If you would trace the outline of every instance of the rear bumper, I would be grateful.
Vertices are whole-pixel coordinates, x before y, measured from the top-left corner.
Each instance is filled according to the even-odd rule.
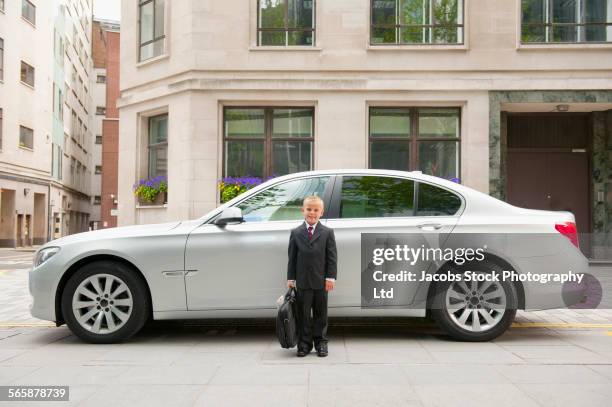
[[[525,310],[531,310],[561,308],[566,308],[582,301],[587,290],[584,277],[580,284],[576,282],[560,282],[550,281],[546,283],[527,281],[522,281],[525,297]],[[516,260],[516,268],[519,273],[525,273],[529,272],[537,274],[548,273],[558,275],[570,273],[588,275],[588,260],[576,249],[560,255],[520,258]]]

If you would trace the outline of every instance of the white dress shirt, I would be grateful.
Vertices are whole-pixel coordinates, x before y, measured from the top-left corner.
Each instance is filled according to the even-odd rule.
[[[319,222],[317,221],[315,224],[311,225],[305,220],[303,224],[306,229],[308,229],[309,226],[312,226],[312,233],[314,236],[314,232]],[[335,281],[335,279],[333,278],[326,278],[326,280],[331,281]],[[295,280],[287,280],[289,281],[293,281],[295,284]]]

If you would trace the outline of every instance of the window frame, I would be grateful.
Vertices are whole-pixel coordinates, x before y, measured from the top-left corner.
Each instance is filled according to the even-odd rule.
[[[28,127],[23,125],[19,125],[19,140],[18,144],[19,148],[27,149],[33,151],[34,149],[34,129]],[[24,142],[22,146],[22,129],[29,130],[31,133],[31,146],[26,145]]]
[[[460,217],[464,212],[466,205],[466,199],[464,195],[459,192],[444,186],[416,178],[405,176],[387,174],[383,173],[360,173],[345,173],[337,174],[329,207],[327,219],[336,220],[346,220],[375,221],[381,219],[406,219],[429,218],[452,217]],[[340,218],[340,205],[342,198],[342,186],[344,178],[351,176],[369,177],[367,176],[394,178],[405,180],[409,180],[414,182],[413,206],[413,215],[409,216],[370,217],[360,218]],[[443,189],[453,194],[459,198],[461,203],[454,215],[417,215],[418,209],[418,199],[420,184],[426,184]]]
[[[554,27],[572,27],[576,29],[577,38],[581,37],[583,30],[579,27],[597,26],[612,27],[612,21],[603,23],[597,22],[584,22],[584,18],[586,13],[586,5],[585,0],[578,0],[579,12],[575,17],[578,22],[564,23],[556,23],[552,22],[552,16],[554,11],[553,0],[539,0],[544,2],[545,10],[545,22],[526,23],[526,25],[544,28],[545,41],[531,41],[527,42],[523,41],[523,28],[525,24],[523,21],[523,0],[518,0],[518,46],[527,46],[574,45],[612,45],[612,39],[609,41],[586,41],[582,40],[570,41],[563,41],[545,40],[552,35],[552,31]]]
[[[317,15],[316,11],[317,5],[317,0],[310,0],[312,3],[312,24],[310,29],[304,28],[292,28],[288,27],[288,9],[287,2],[290,0],[282,0],[284,8],[284,28],[263,28],[260,26],[261,8],[261,0],[256,0],[256,38],[255,45],[258,47],[276,47],[283,48],[281,47],[300,48],[312,48],[316,47],[316,23]],[[312,41],[310,45],[288,45],[289,32],[312,32]],[[285,34],[285,43],[281,45],[262,44],[260,36],[261,32],[281,32]]]
[[[433,29],[445,26],[438,24],[398,24],[399,15],[398,13],[400,0],[395,0],[396,4],[395,17],[395,24],[383,25],[378,25],[374,24],[374,14],[373,10],[374,0],[369,0],[369,22],[368,45],[370,47],[418,47],[466,47],[466,20],[467,16],[466,9],[468,0],[456,0],[462,3],[461,24],[457,23],[450,26],[457,29],[461,28],[461,41],[453,42],[418,42],[402,42],[400,33],[402,28],[412,27],[415,28],[429,28]],[[395,37],[396,41],[391,43],[378,43],[372,42],[372,35],[375,28],[395,29]],[[434,0],[426,0],[429,1],[436,1]]]
[[[453,106],[418,106],[370,105],[368,108],[367,133],[367,144],[368,168],[373,170],[372,163],[372,157],[371,150],[373,141],[383,141],[404,142],[409,145],[408,164],[408,168],[401,171],[420,171],[419,148],[419,142],[426,141],[448,141],[457,143],[457,172],[456,177],[460,179],[462,166],[461,157],[462,133],[462,111],[461,107]],[[419,137],[419,124],[418,122],[420,109],[456,109],[458,113],[458,127],[459,133],[457,138],[447,137]],[[407,109],[410,113],[410,136],[407,138],[391,137],[372,137],[371,132],[371,114],[373,109]]]
[[[222,176],[227,178],[227,163],[226,159],[227,151],[227,141],[260,141],[264,143],[263,170],[262,178],[265,179],[273,174],[273,143],[277,141],[306,141],[311,143],[310,171],[314,168],[315,158],[316,116],[316,110],[314,106],[310,105],[292,105],[288,106],[280,105],[252,106],[244,106],[240,105],[232,106],[223,106],[222,115],[222,132],[221,136],[222,150]],[[308,138],[304,137],[272,137],[273,129],[273,109],[310,109],[312,113],[312,136]],[[242,137],[238,138],[226,137],[226,111],[233,109],[260,109],[264,110],[264,138],[250,137]]]
[[[151,153],[152,149],[157,150],[166,148],[166,154],[168,154],[169,119],[169,114],[166,112],[146,117],[147,121],[147,178],[151,178]],[[151,121],[162,116],[166,116],[166,129],[167,133],[165,142],[150,144]],[[169,176],[168,175],[168,167],[167,165],[165,177]]]
[[[23,60],[20,60],[20,82],[34,89],[35,87],[36,80],[35,79],[35,67],[29,64]],[[28,83],[27,80],[28,72],[27,74],[28,68],[31,70],[32,74],[32,84]],[[26,66],[26,80],[25,82],[22,78],[21,72],[24,65]]]
[[[2,37],[0,37],[0,82],[3,82],[4,80],[4,38]]]
[[[164,2],[163,6],[164,14],[163,18],[164,24],[164,30],[162,35],[158,37],[155,37],[156,12],[157,8],[155,3],[160,0],[138,0],[137,5],[137,14],[138,22],[137,26],[138,32],[137,62],[143,62],[151,60],[167,54],[167,40],[166,42],[167,34],[167,8],[169,0],[161,0]],[[143,43],[141,38],[142,30],[142,20],[141,16],[143,7],[149,3],[153,3],[152,26],[152,39]],[[158,41],[162,41],[163,45],[163,51],[158,55],[154,55],[145,59],[142,58],[142,50],[145,46],[156,43]]]
[[[30,24],[35,27],[36,25],[36,5],[31,2],[32,1],[26,0],[22,0],[22,8],[21,17]],[[30,6],[29,7],[32,11],[33,9],[33,20],[31,20],[23,13],[24,9],[24,5]]]

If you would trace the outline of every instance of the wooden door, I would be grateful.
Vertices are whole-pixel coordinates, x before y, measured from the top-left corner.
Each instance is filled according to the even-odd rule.
[[[536,209],[570,211],[575,215],[579,233],[591,233],[590,210],[590,194],[588,140],[588,115],[583,114],[551,115],[508,115],[507,190],[507,201],[516,206]],[[587,239],[581,239],[581,248],[586,255],[590,252]]]

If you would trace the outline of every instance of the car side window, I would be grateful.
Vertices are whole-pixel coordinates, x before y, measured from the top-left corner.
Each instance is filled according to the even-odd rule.
[[[273,221],[286,220],[295,220],[304,219],[301,211],[302,203],[304,198],[310,195],[316,195],[322,198],[327,184],[331,177],[317,177],[300,179],[286,182],[273,186],[250,197],[235,206],[241,209],[244,221],[249,222]]]
[[[397,217],[414,216],[414,181],[401,178],[378,176],[343,176],[339,215],[343,218]]]
[[[456,214],[461,206],[461,199],[455,194],[447,190],[425,183],[419,183],[418,195],[417,216],[448,216]]]

